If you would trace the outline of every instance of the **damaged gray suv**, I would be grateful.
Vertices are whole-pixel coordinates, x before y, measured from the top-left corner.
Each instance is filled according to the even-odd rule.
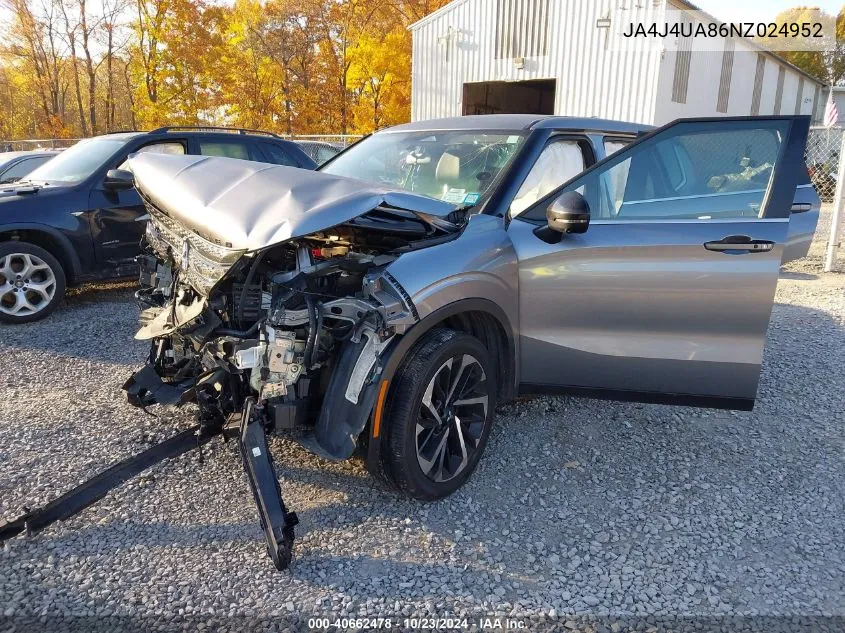
[[[150,341],[148,364],[125,383],[130,402],[138,406],[196,404],[200,439],[226,432],[237,437],[273,559],[279,569],[289,565],[296,517],[283,503],[265,434],[287,434],[327,460],[345,460],[358,451],[371,469],[417,499],[436,499],[452,493],[468,479],[485,448],[497,404],[521,394],[564,393],[627,400],[748,409],[755,399],[766,332],[781,263],[805,255],[818,219],[819,200],[809,182],[803,156],[810,118],[797,116],[679,120],[658,129],[604,120],[520,115],[493,115],[414,123],[375,133],[313,172],[224,158],[138,154],[129,160],[135,183],[150,213],[142,260],[141,327],[136,338]]]

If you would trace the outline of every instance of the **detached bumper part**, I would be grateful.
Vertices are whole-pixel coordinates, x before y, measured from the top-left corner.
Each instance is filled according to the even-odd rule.
[[[122,388],[127,392],[127,398],[130,404],[137,407],[146,407],[154,404],[169,405],[174,405],[180,402],[184,393],[191,387],[188,383],[183,386],[169,385],[163,382],[150,364],[131,375]]]
[[[176,457],[202,445],[211,439],[211,435],[205,435],[199,427],[192,427],[142,452],[114,464],[109,468],[38,509],[30,511],[18,518],[0,526],[0,543],[23,532],[34,534],[55,522],[68,519],[101,499],[109,492],[146,469],[166,459]]]
[[[294,526],[298,524],[298,518],[294,512],[288,512],[282,499],[279,482],[274,469],[267,442],[265,430],[259,420],[253,414],[254,401],[250,398],[243,412],[238,441],[245,469],[258,510],[269,554],[276,568],[280,570],[288,569],[292,559],[294,535]]]

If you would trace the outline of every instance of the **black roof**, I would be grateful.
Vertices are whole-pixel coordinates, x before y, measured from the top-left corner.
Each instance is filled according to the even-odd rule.
[[[169,134],[183,134],[209,136],[236,136],[240,135],[257,136],[285,140],[287,140],[274,133],[260,130],[207,126],[165,126],[150,130],[123,130],[102,134],[97,136],[120,139],[129,139],[145,135],[150,136],[165,136]]]
[[[653,126],[635,123],[588,117],[578,117],[526,114],[491,114],[489,115],[473,115],[427,120],[398,125],[384,130],[380,133],[415,131],[455,130],[504,130],[563,129],[585,131],[597,131],[628,134],[636,134],[645,130],[653,129]]]

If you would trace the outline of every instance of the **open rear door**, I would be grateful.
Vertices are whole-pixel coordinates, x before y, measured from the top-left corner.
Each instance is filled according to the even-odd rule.
[[[513,220],[508,228],[520,260],[521,378],[524,392],[561,391],[616,398],[750,409],[756,394],[763,351],[796,187],[805,168],[803,156],[810,118],[786,116],[679,120],[660,128],[590,168]],[[591,216],[588,230],[582,234],[563,234],[557,242],[544,232],[546,208],[563,192],[578,191],[588,202]]]

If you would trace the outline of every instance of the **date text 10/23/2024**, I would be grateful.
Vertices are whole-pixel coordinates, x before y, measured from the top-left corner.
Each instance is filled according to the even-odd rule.
[[[309,630],[346,629],[357,629],[370,630],[374,629],[423,630],[489,630],[493,631],[512,630],[524,630],[528,629],[528,623],[522,619],[497,617],[456,618],[398,618],[384,617],[348,618],[324,618],[316,617],[308,619],[307,624]]]

